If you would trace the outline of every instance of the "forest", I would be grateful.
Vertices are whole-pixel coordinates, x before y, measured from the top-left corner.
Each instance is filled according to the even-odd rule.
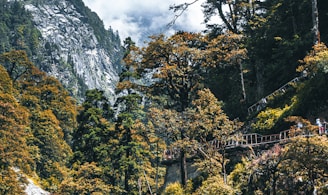
[[[35,60],[39,50],[39,33],[30,20],[31,16],[20,2],[0,0],[0,194],[9,195],[24,194],[24,185],[29,177],[53,195],[144,194],[207,195],[258,194],[328,194],[328,145],[326,123],[328,116],[328,49],[325,44],[328,40],[328,2],[323,0],[206,0],[203,5],[204,21],[207,25],[206,32],[188,32],[180,31],[171,36],[153,35],[144,47],[137,46],[131,38],[126,38],[122,45],[124,52],[119,80],[117,84],[115,102],[111,102],[101,89],[88,89],[83,102],[78,102],[57,79],[46,74]],[[242,138],[245,134],[257,135],[256,142],[267,135],[281,135],[278,139],[266,144],[253,144]],[[169,7],[178,15],[194,3],[185,3]],[[222,24],[212,24],[210,19],[217,15],[223,20]],[[105,47],[110,48],[110,42],[104,42]],[[236,147],[229,147],[233,141]]]

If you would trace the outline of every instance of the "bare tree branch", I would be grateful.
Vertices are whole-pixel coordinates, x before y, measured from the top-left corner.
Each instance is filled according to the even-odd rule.
[[[175,23],[178,18],[186,11],[189,7],[190,6],[199,1],[200,0],[194,0],[193,2],[189,3],[184,3],[176,5],[171,5],[169,9],[172,10],[173,10],[174,13],[176,13],[174,17],[167,25],[168,28],[172,27]]]

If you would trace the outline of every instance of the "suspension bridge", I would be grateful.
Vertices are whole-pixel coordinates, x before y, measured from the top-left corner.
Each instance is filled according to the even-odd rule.
[[[209,142],[203,147],[197,147],[203,151],[202,148],[211,147],[214,149],[220,150],[224,149],[227,150],[239,147],[242,148],[247,148],[277,143],[286,143],[291,139],[297,137],[308,137],[313,135],[308,132],[304,132],[299,129],[291,129],[282,131],[277,134],[263,135],[256,133],[243,134],[239,136],[233,135],[227,140],[221,140],[215,139]],[[180,155],[180,150],[177,148],[171,148],[164,150],[163,157],[163,161],[178,159]],[[327,130],[323,133],[327,134]]]
[[[296,132],[295,130],[288,129],[290,130],[284,130],[277,134],[263,135],[256,133],[248,133],[240,135],[241,136],[235,135],[231,135],[231,137],[225,140],[228,141],[222,141],[215,139],[209,142],[208,145],[218,150],[223,149],[232,149],[238,147],[246,148],[251,147],[265,145],[269,144],[286,142],[292,138],[299,136],[309,136],[309,134],[300,133],[300,131]],[[305,70],[301,76],[293,78],[293,79],[286,83],[276,90],[270,94],[262,98],[258,101],[249,107],[248,108],[248,114],[251,115],[264,109],[269,101],[274,99],[276,96],[281,95],[285,93],[290,89],[294,87],[298,83],[308,76]],[[170,160],[177,159],[180,154],[180,149],[176,148],[165,149],[163,155],[163,160]],[[202,151],[203,147],[198,147]]]

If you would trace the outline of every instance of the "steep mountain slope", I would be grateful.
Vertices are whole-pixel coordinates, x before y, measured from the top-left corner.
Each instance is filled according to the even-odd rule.
[[[25,4],[25,8],[31,12],[33,16],[33,20],[42,37],[41,45],[43,56],[39,56],[39,64],[40,68],[61,81],[71,94],[81,100],[86,89],[97,88],[103,90],[110,99],[114,100],[114,89],[118,79],[118,73],[120,69],[120,58],[122,55],[119,36],[110,30],[105,30],[102,21],[93,13],[80,1],[51,0],[49,1],[30,1]]]

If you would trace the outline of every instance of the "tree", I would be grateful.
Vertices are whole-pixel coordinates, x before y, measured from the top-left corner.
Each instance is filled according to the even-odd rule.
[[[71,97],[66,89],[61,85],[59,81],[52,77],[47,76],[46,74],[35,67],[33,67],[29,74],[24,75],[21,80],[17,83],[18,89],[23,94],[20,98],[21,104],[28,108],[32,112],[42,110],[51,110],[55,116],[59,121],[59,125],[62,130],[64,134],[64,138],[67,144],[71,144],[71,138],[73,130],[77,126],[76,118],[77,112],[76,105],[76,101]]]
[[[250,176],[252,171],[251,169],[252,165],[250,162],[250,161],[254,159],[247,157],[243,157],[240,162],[235,165],[233,170],[230,173],[228,177],[228,184],[234,189],[236,193],[245,194],[247,194],[249,187]]]
[[[102,178],[103,178],[104,173],[102,168],[98,167],[96,163],[92,162],[93,163],[84,163],[83,165],[79,166],[76,169],[78,170],[72,170],[71,176],[67,178],[62,182],[58,191],[59,194],[68,195],[94,194],[111,194],[112,190],[112,186],[104,182]]]
[[[318,14],[319,20],[318,20],[320,23],[319,30],[321,42],[327,43],[327,37],[326,33],[328,29],[326,28],[327,22],[327,15],[322,13],[326,13],[327,11],[327,2],[323,0],[318,0],[317,2],[318,8]]]
[[[17,180],[17,176],[18,176],[15,172],[15,171],[10,168],[5,168],[7,169],[1,168],[0,169],[0,175],[1,173],[0,182],[0,193],[4,195],[9,195],[24,194],[24,192],[21,186],[22,184],[23,186],[25,182],[23,180],[23,182],[21,181],[22,179]]]
[[[24,8],[24,3],[17,1],[2,1],[0,3],[1,14],[0,15],[0,35],[1,33],[0,53],[7,52],[14,50],[25,50],[28,55],[35,54],[39,51],[39,42],[41,34],[35,26],[32,18],[32,14]]]
[[[104,96],[103,91],[95,89],[86,92],[86,100],[82,105],[82,109],[77,118],[79,125],[77,129],[73,133],[72,146],[74,154],[73,161],[81,163],[90,162],[99,162],[104,161],[104,158],[108,158],[105,155],[110,153],[108,145],[111,138],[113,129],[109,121],[111,118],[113,113],[108,100]]]
[[[202,76],[205,71],[206,63],[206,58],[204,54],[205,39],[201,34],[188,33],[184,32],[180,32],[167,39],[162,35],[153,38],[153,40],[149,43],[147,47],[142,50],[142,57],[141,64],[143,70],[153,70],[157,72],[153,76],[156,80],[148,88],[153,96],[160,95],[166,97],[167,101],[165,107],[175,109],[179,112],[183,112],[190,104],[196,93],[197,89],[201,88],[203,78]],[[184,186],[187,180],[186,175],[186,167],[184,150],[181,150],[180,158],[181,160],[181,172],[181,181]],[[182,128],[180,131],[180,138],[183,139],[184,137]]]
[[[180,112],[185,110],[190,104],[198,89],[202,88],[203,75],[204,75],[207,62],[205,53],[206,43],[205,37],[200,34],[183,32],[180,32],[167,39],[162,35],[153,38],[153,39],[142,52],[142,59],[141,63],[144,69],[156,70],[157,73],[152,76],[158,80],[150,86],[153,95],[166,95],[169,99],[166,106],[173,108]]]
[[[320,72],[324,73],[328,73],[328,49],[325,44],[321,43],[313,46],[313,48],[307,56],[306,55],[302,61],[301,59],[301,64],[296,71],[301,72],[305,71],[307,75],[305,76],[308,76],[319,73]]]
[[[276,195],[278,193],[279,185],[279,177],[281,176],[280,169],[281,165],[282,167],[282,162],[284,159],[282,154],[283,150],[279,145],[275,145],[274,147],[269,150],[264,152],[261,156],[256,159],[254,159],[250,166],[252,171],[250,178],[251,178],[248,184],[249,185],[248,190],[251,191],[260,191],[264,193]]]
[[[201,161],[199,164],[203,169],[208,171],[212,175],[216,175],[222,173],[225,183],[227,183],[227,179],[226,164],[228,160],[226,156],[226,148],[225,143],[235,138],[237,131],[241,127],[241,123],[236,120],[235,121],[231,121],[222,109],[222,102],[218,101],[216,97],[213,95],[209,89],[205,89],[198,92],[198,99],[193,101],[193,105],[195,110],[192,115],[191,126],[193,137],[195,139],[202,145],[207,145],[208,149],[208,154],[205,155],[205,160]],[[221,144],[221,148],[211,148],[212,146],[208,145],[210,141],[214,141],[213,140]],[[222,167],[221,172],[215,172],[216,168],[213,166]],[[216,165],[219,163],[219,166]]]
[[[220,0],[213,1],[211,0],[207,0],[202,4],[204,15],[205,16],[204,21],[215,36],[222,33],[224,31],[230,31],[237,34],[241,33],[243,29],[242,29],[247,23],[249,19],[255,15],[257,7],[257,4],[259,4],[259,1],[250,0],[234,0],[230,1]],[[171,23],[173,24],[177,18],[181,16],[183,12],[187,10],[189,6],[191,6],[199,0],[196,0],[190,3],[184,3],[176,5],[170,6],[170,10],[171,8],[177,14],[174,19]],[[211,19],[216,16],[219,16],[222,21],[222,24],[210,24]]]
[[[270,1],[238,0],[232,0],[228,1],[222,0],[208,0],[203,3],[205,19],[210,37],[214,38],[220,35],[229,34],[229,32],[243,36],[243,40],[239,46],[247,49],[248,58],[240,63],[235,64],[239,67],[242,93],[244,97],[240,99],[240,95],[235,92],[221,94],[220,99],[227,103],[225,108],[230,116],[241,116],[237,113],[232,113],[243,104],[236,102],[230,104],[230,100],[243,99],[247,93],[247,103],[251,103],[257,101],[281,86],[296,76],[295,71],[299,60],[305,55],[307,50],[312,46],[313,34],[313,28],[318,29],[318,25],[313,25],[311,14],[311,1],[306,0],[298,1],[293,0],[289,1],[275,0]],[[211,78],[214,84],[209,86],[218,98],[221,90],[228,91],[236,87],[227,86],[226,80],[230,78],[229,84],[233,82],[232,78],[236,77],[235,71],[238,69],[226,69],[220,71],[221,75],[218,74],[219,71],[213,71],[214,75]],[[172,6],[172,9],[177,12],[186,9],[197,0],[190,3],[185,3]],[[212,23],[211,18],[218,16],[222,24]],[[324,9],[319,5],[324,5],[323,1],[318,1],[319,9],[322,9],[321,13],[325,13]],[[324,14],[320,14],[319,17],[324,18]],[[321,19],[323,23],[326,20]],[[319,15],[315,15],[314,19]]]
[[[177,149],[179,153],[174,155],[179,159],[180,163],[181,184],[185,187],[187,180],[187,168],[186,159],[189,152],[196,150],[197,143],[193,139],[188,137],[189,124],[191,121],[187,115],[187,111],[183,112],[178,112],[174,110],[167,109],[163,109],[151,108],[150,111],[150,118],[156,130],[156,133],[164,138],[170,149]]]
[[[71,150],[69,146],[71,131],[76,126],[76,112],[75,101],[70,97],[68,93],[58,81],[42,72],[34,66],[23,51],[14,51],[3,54],[4,59],[8,62],[7,72],[12,72],[13,76],[11,85],[16,88],[11,91],[15,92],[15,98],[19,101],[19,105],[25,109],[28,114],[20,114],[20,121],[16,124],[28,121],[28,126],[23,130],[29,133],[28,142],[29,148],[25,151],[31,153],[31,157],[34,160],[32,168],[40,175],[43,180],[45,187],[52,191],[57,187],[59,183],[63,178],[62,172],[65,168],[68,159],[71,154]],[[4,84],[4,89],[8,87]],[[19,136],[23,139],[25,136]],[[25,147],[22,142],[22,147]]]
[[[135,184],[130,182],[136,182],[140,174],[140,164],[143,160],[143,157],[147,155],[143,149],[141,144],[142,138],[138,135],[142,129],[135,129],[136,121],[135,115],[132,113],[136,110],[130,106],[135,106],[139,103],[134,102],[141,97],[133,93],[119,99],[123,100],[126,108],[119,114],[116,123],[116,131],[119,143],[117,146],[117,151],[114,156],[121,156],[121,159],[115,160],[117,164],[121,167],[118,171],[123,177],[123,183],[125,194],[130,192],[138,190],[134,188]]]
[[[28,58],[26,52],[24,51],[17,50],[13,50],[13,51],[1,54],[0,57],[0,62],[2,62],[4,67],[6,67],[7,70],[10,77],[12,78],[13,82],[14,82],[18,79],[23,75],[26,74],[30,69],[31,71],[32,64]]]
[[[327,139],[325,136],[320,136],[316,135],[317,127],[311,124],[308,120],[298,117],[293,116],[286,119],[290,122],[297,123],[291,127],[290,136],[298,135],[282,146],[277,144],[272,148],[267,151],[265,151],[259,156],[250,161],[244,163],[243,167],[235,166],[241,170],[237,171],[233,171],[233,181],[243,182],[238,184],[242,193],[253,193],[253,192],[269,194],[287,194],[302,193],[307,194],[322,193],[327,189],[326,185],[328,181],[327,172],[327,164],[326,159],[328,154]]]
[[[65,166],[72,152],[71,149],[65,141],[64,138],[64,134],[61,128],[60,129],[59,121],[50,109],[45,111],[33,112],[31,119],[32,122],[31,127],[33,131],[34,138],[33,141],[33,145],[38,146],[40,154],[39,159],[36,160],[36,169],[39,176],[44,179],[44,186],[49,190],[54,191],[62,180],[64,179]]]
[[[208,74],[205,81],[206,84],[219,99],[226,102],[225,109],[230,116],[239,117],[242,115],[238,109],[238,114],[234,111],[236,107],[240,108],[240,106],[245,107],[245,103],[247,103],[246,87],[245,82],[244,75],[247,71],[244,66],[247,59],[247,51],[243,44],[244,40],[245,42],[243,35],[239,35],[231,32],[227,32],[225,33],[211,38],[206,49],[207,53],[208,63],[211,68],[209,69]],[[239,72],[239,75],[236,74]]]
[[[327,190],[327,185],[328,181],[327,172],[328,174],[327,164],[326,160],[328,155],[328,151],[327,138],[320,136],[315,136],[313,137],[301,138],[297,139],[286,146],[286,151],[284,164],[281,171],[283,173],[283,177],[279,177],[279,185],[282,191],[295,192],[293,193],[302,191],[306,194],[312,194],[317,191]]]
[[[302,131],[306,136],[300,136],[293,140],[285,146],[284,163],[281,167],[282,177],[279,177],[280,186],[282,191],[287,191],[292,193],[296,191],[301,191],[307,194],[312,194],[318,191],[327,190],[328,177],[327,174],[328,173],[327,164],[328,149],[327,138],[324,136],[318,136],[317,134],[318,130],[316,125],[312,125],[309,121],[300,117],[291,116],[286,120],[297,124],[291,127],[293,129]]]
[[[151,129],[146,127],[147,121],[145,117],[145,113],[142,106],[143,94],[138,90],[141,88],[137,81],[140,77],[138,63],[134,63],[133,58],[139,55],[132,40],[128,38],[124,41],[126,53],[124,59],[125,67],[120,76],[120,81],[118,84],[116,89],[118,96],[116,103],[116,107],[120,108],[115,121],[115,132],[116,144],[114,144],[115,150],[112,157],[112,164],[118,177],[117,177],[115,182],[117,186],[123,189],[125,194],[152,193],[151,185],[158,181],[158,173],[155,169],[154,165],[155,153],[151,151],[155,149],[154,144],[158,144],[159,140]],[[144,178],[147,182],[142,182]]]
[[[301,115],[305,116],[308,114],[317,115],[316,113],[326,112],[324,111],[327,110],[327,106],[325,103],[327,100],[327,96],[328,92],[326,83],[328,79],[327,75],[328,69],[327,63],[328,57],[328,51],[325,45],[322,43],[314,46],[307,56],[304,57],[300,65],[297,69],[297,71],[304,75],[306,79],[301,87],[297,96],[297,103],[294,108],[295,112],[295,115]]]
[[[0,87],[0,129],[1,133],[0,142],[1,142],[0,151],[1,159],[0,164],[2,168],[9,168],[12,166],[16,166],[22,168],[27,171],[29,170],[29,166],[31,163],[31,157],[29,153],[29,148],[27,144],[28,139],[31,134],[28,127],[29,123],[28,117],[29,117],[28,111],[18,103],[14,96],[12,83],[7,83],[11,81],[8,75],[3,66],[0,66],[0,72],[2,80],[1,79],[1,84],[4,88]]]
[[[180,151],[179,156],[181,168],[180,169],[182,177],[187,181],[186,162],[186,157],[192,155],[199,150],[204,157],[198,165],[204,171],[213,175],[223,174],[224,178],[226,174],[225,166],[227,162],[225,154],[225,148],[222,148],[222,153],[219,153],[218,148],[213,148],[209,145],[209,141],[216,140],[221,143],[224,143],[232,139],[231,135],[240,125],[234,121],[230,121],[221,108],[221,104],[209,90],[206,89],[198,91],[198,98],[192,102],[192,107],[188,108],[183,112],[178,112],[174,110],[164,109],[152,108],[150,112],[150,117],[159,134],[162,134],[171,148],[176,148]],[[205,148],[201,147],[205,145],[209,146]]]
[[[115,182],[116,186],[123,189],[124,194],[138,194],[138,192],[149,193],[153,192],[151,186],[156,185],[158,178],[158,172],[155,168],[156,164],[155,165],[156,152],[152,152],[156,149],[155,143],[157,140],[155,135],[148,131],[146,127],[140,119],[133,119],[134,117],[124,112],[120,113],[116,122],[116,135],[114,136],[118,138],[118,141],[115,145],[115,150],[112,154],[112,165],[116,174],[116,178]]]
[[[210,195],[215,194],[230,195],[235,194],[234,190],[224,182],[223,178],[219,175],[215,176],[212,176],[202,183],[202,186],[198,189],[197,189],[196,193],[193,194],[195,195]]]
[[[318,9],[317,0],[312,0],[312,14],[313,30],[313,41],[314,45],[320,43],[320,39],[319,24],[319,16]]]
[[[168,115],[167,119],[178,117],[178,122],[169,121],[172,127],[172,136],[176,136],[174,142],[189,139],[186,133],[188,130],[187,124],[190,120],[185,112],[196,96],[198,90],[204,88],[204,77],[209,69],[218,66],[224,66],[229,63],[234,64],[239,62],[245,55],[245,49],[238,49],[238,45],[235,41],[239,37],[234,35],[228,36],[221,36],[214,39],[210,39],[206,36],[194,33],[179,32],[167,39],[162,35],[154,37],[147,47],[142,50],[138,57],[131,60],[141,65],[143,70],[154,70],[155,74],[153,74],[154,81],[148,86],[149,92],[152,96],[161,95],[167,99],[159,105],[169,110],[162,111]],[[181,148],[180,153],[182,184],[185,185],[187,180],[186,175],[185,150]],[[154,109],[155,117],[159,112]],[[182,145],[188,146],[189,141]],[[175,134],[179,131],[180,135]],[[161,119],[154,119],[159,121]],[[171,109],[177,110],[172,111]]]
[[[275,1],[259,1],[260,5],[256,14],[247,24],[248,24],[244,31],[244,35],[246,38],[246,46],[249,58],[249,73],[247,78],[251,81],[254,87],[248,93],[256,95],[252,98],[258,100],[276,89],[296,76],[295,71],[298,64],[298,60],[302,58],[307,53],[305,53],[312,45],[312,27],[310,1],[297,1],[293,0],[289,1],[273,0]]]
[[[238,114],[232,112],[235,108],[246,103],[246,90],[244,74],[248,70],[245,70],[246,48],[245,50],[242,30],[255,13],[255,2],[251,1],[225,1],[221,0],[217,1],[213,1],[209,0],[204,2],[202,5],[206,23],[209,30],[208,34],[210,45],[206,50],[211,50],[212,55],[216,56],[216,58],[212,58],[208,56],[211,60],[208,60],[207,64],[212,64],[215,68],[209,70],[206,80],[207,85],[218,97],[220,94],[220,99],[225,101],[229,104],[227,106],[231,111],[230,115],[235,116]],[[180,12],[173,22],[191,5],[199,0],[196,0],[190,3],[185,3],[171,6],[170,9],[172,9],[176,12]],[[222,24],[208,24],[212,17],[218,15],[224,23]],[[239,72],[240,81],[237,81],[241,84],[237,91],[231,89],[235,89],[236,81],[235,71]],[[227,85],[218,85],[220,79],[225,80],[230,79],[231,86],[223,87]],[[222,90],[226,91],[224,96],[221,92]],[[228,74],[229,74],[225,79],[224,76]],[[236,101],[231,102],[232,99]],[[228,10],[224,8],[229,8]]]
[[[217,24],[208,24],[208,27],[213,31],[219,32],[223,30],[227,30],[232,32],[238,34],[242,32],[242,28],[255,13],[256,1],[240,0],[224,1],[226,0],[218,0],[216,1],[208,0],[203,4],[205,19],[205,23],[209,23],[212,17],[218,15],[223,22],[223,25]]]
[[[186,194],[184,192],[183,186],[181,186],[181,184],[177,182],[176,183],[172,183],[170,184],[165,188],[164,195],[172,195],[170,194],[178,195],[182,195]]]
[[[21,185],[25,182],[21,180],[17,180],[18,176],[14,171],[13,167],[19,168],[29,174],[33,168],[33,160],[31,152],[31,147],[29,146],[29,142],[32,135],[28,125],[30,124],[28,110],[21,106],[15,98],[15,89],[13,88],[13,84],[5,68],[0,64],[0,138],[0,160],[0,193],[9,195],[22,193]]]

